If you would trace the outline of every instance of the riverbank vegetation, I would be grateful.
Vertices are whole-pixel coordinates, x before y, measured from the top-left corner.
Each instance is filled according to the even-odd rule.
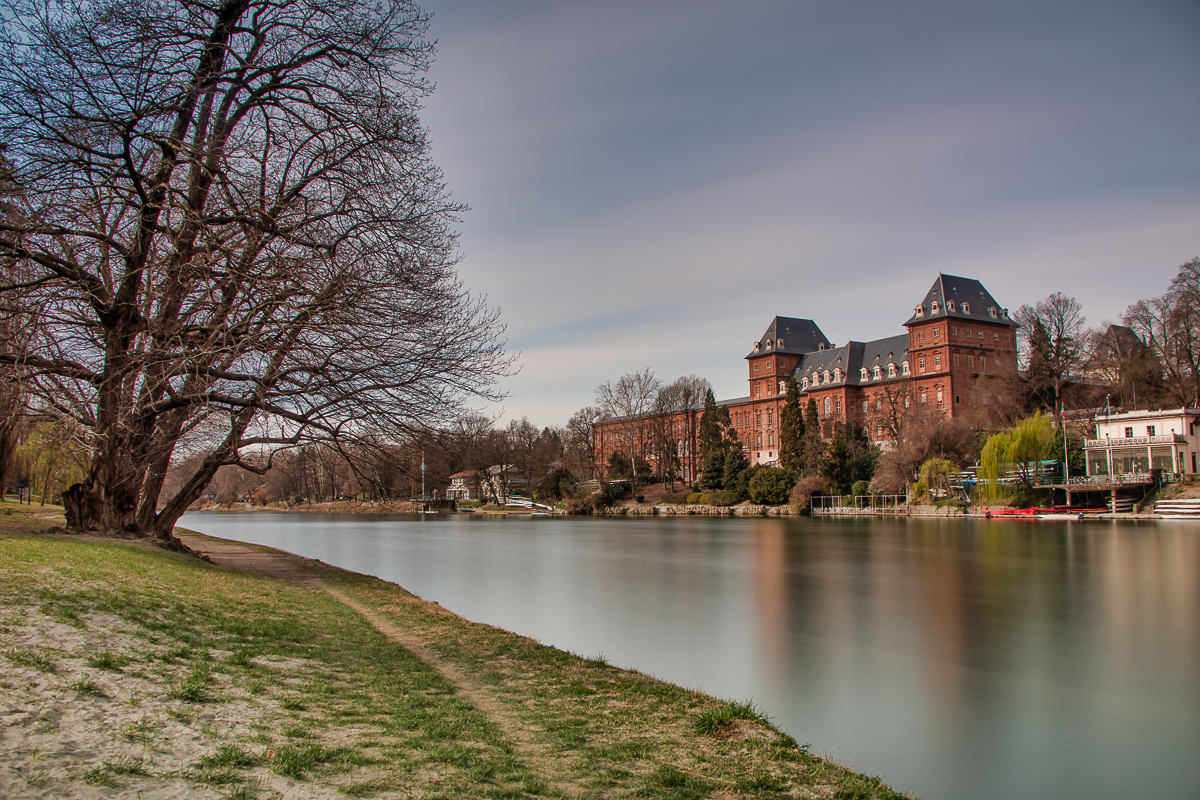
[[[514,798],[785,798],[800,797],[899,798],[885,784],[819,757],[774,726],[754,703],[723,701],[611,665],[599,654],[576,656],[490,626],[472,623],[385,582],[271,550],[183,534],[213,558],[267,574],[232,571],[137,540],[51,534],[39,507],[4,505],[0,518],[0,646],[6,747],[0,755],[0,793],[7,797],[67,796],[98,789],[171,798],[335,797]]]

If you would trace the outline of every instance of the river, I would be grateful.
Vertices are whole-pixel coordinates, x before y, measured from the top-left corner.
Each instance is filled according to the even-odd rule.
[[[391,580],[472,620],[493,624],[584,655],[595,656],[723,697],[755,701],[800,742],[929,800],[1200,798],[1200,522],[1059,522],[889,519],[591,518],[473,517],[467,514],[375,519],[349,515],[208,512],[188,514],[180,524],[211,535],[276,547]]]

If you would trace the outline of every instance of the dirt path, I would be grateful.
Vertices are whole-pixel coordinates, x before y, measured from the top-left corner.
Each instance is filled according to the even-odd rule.
[[[504,735],[533,772],[548,785],[566,797],[578,796],[580,786],[561,782],[553,777],[570,774],[569,766],[535,738],[532,731],[496,697],[458,668],[435,655],[423,640],[396,626],[346,593],[326,585],[320,578],[320,570],[337,569],[319,561],[280,551],[260,550],[248,546],[179,534],[179,538],[196,552],[209,558],[215,565],[231,570],[263,575],[299,584],[311,589],[323,591],[360,615],[389,640],[404,647],[456,686],[460,694],[491,721]]]

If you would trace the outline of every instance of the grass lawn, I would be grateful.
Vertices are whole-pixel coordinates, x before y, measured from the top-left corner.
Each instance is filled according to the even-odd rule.
[[[469,621],[377,579],[307,563],[302,582],[231,571],[139,541],[46,534],[53,520],[37,517],[39,506],[0,506],[0,797],[320,798],[324,797],[505,798],[900,797],[881,783],[810,754],[748,703],[730,703]]]

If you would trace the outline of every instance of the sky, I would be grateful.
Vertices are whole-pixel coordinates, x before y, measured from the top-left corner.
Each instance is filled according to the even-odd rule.
[[[520,372],[501,381],[507,400],[484,408],[502,423],[525,416],[537,426],[562,425],[576,410],[593,403],[596,386],[649,366],[665,382],[692,373],[710,380],[719,399],[747,394],[745,357],[775,315],[812,318],[835,344],[895,336],[940,272],[978,279],[1010,311],[1059,291],[1079,299],[1090,325],[1118,321],[1129,303],[1164,293],[1179,265],[1200,255],[1200,3],[1162,0],[809,1],[424,0],[439,53],[429,75],[438,86],[421,113],[454,200],[470,206],[459,226],[463,284],[499,310]]]

